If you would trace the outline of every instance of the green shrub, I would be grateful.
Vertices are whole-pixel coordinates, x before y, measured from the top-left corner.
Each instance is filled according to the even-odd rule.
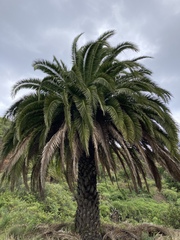
[[[173,187],[176,191],[180,191],[180,182],[177,181],[173,179],[173,178],[166,174],[165,177],[165,181],[167,184],[168,188],[173,189]]]
[[[112,204],[114,209],[115,207],[118,211],[120,216],[120,220],[122,221],[137,222],[139,223],[144,222],[152,222],[156,224],[160,224],[162,223],[160,219],[159,221],[159,216],[162,211],[166,211],[168,206],[166,203],[161,203],[161,204],[156,202],[152,199],[146,199],[138,197],[134,198],[133,198],[126,201],[113,201]]]
[[[17,195],[17,194],[13,193],[6,191],[8,192],[1,193],[0,202],[0,207],[1,205],[0,212],[0,230],[4,230],[8,228],[14,227],[15,225],[19,225],[36,226],[36,225],[41,223],[42,222],[48,222],[50,218],[43,210],[43,206],[41,202],[35,201],[27,202]]]
[[[173,190],[169,189],[164,189],[162,192],[164,196],[165,196],[167,201],[171,202],[172,201],[176,201],[178,196],[177,192]]]
[[[76,202],[73,196],[70,192],[66,184],[63,182],[60,184],[54,184],[46,183],[46,197],[44,201],[40,201],[36,196],[27,192],[23,188],[13,193],[4,188],[0,195],[0,240],[2,234],[9,234],[13,235],[18,239],[26,239],[27,233],[39,224],[45,224],[69,222],[73,222],[76,209]],[[98,190],[100,194],[100,215],[102,223],[110,223],[118,221],[124,221],[134,223],[150,222],[156,224],[167,225],[176,228],[180,228],[180,193],[178,193],[174,187],[167,189],[167,183],[163,184],[163,193],[167,200],[171,205],[164,201],[160,202],[155,201],[147,191],[141,190],[138,195],[133,191],[131,191],[126,187],[124,183],[119,183],[123,188],[119,190],[117,184],[113,184],[109,181],[98,184]],[[152,182],[151,187],[154,193],[157,191]],[[117,218],[111,218],[115,211],[117,214]],[[20,231],[19,226],[23,226]]]
[[[54,221],[66,222],[73,221],[76,209],[76,203],[74,200],[73,196],[68,189],[65,188],[65,185],[61,186],[60,184],[47,184],[46,189],[46,195],[47,195],[44,202],[43,203],[43,210],[51,215],[51,219]]]
[[[46,223],[50,224],[56,222],[60,223],[73,221],[76,207],[75,201],[73,201],[72,194],[67,190],[65,184],[63,187],[58,184],[47,184],[46,189],[47,196],[45,201],[39,201],[35,195],[25,192],[22,190],[15,192],[5,191],[1,192],[0,199],[0,234],[5,231],[13,234],[14,235],[22,234],[24,232],[26,232],[33,228],[39,224]],[[19,226],[23,226],[20,234],[19,230]]]
[[[176,203],[178,203],[176,204],[180,206],[180,198],[178,198]]]
[[[126,198],[127,198],[125,193],[124,192],[119,190],[120,191],[113,192],[110,196],[110,200],[115,201],[122,200],[126,200]]]
[[[176,204],[171,204],[167,210],[167,211],[162,212],[162,213],[160,217],[162,222],[163,222],[163,225],[169,226],[174,228],[176,229],[180,229],[180,205]]]
[[[110,207],[108,203],[109,202],[102,202],[104,203],[100,204],[100,217],[102,222],[110,222]]]

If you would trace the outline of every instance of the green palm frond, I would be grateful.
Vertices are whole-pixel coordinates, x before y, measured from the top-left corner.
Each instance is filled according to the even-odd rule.
[[[55,115],[56,111],[58,111],[58,107],[59,108],[61,109],[63,105],[62,98],[58,97],[60,96],[52,95],[50,95],[46,97],[44,103],[44,119],[47,129],[49,129],[52,123],[54,115]],[[63,116],[63,111],[62,114]]]
[[[10,107],[6,112],[4,115],[4,118],[11,119],[9,120],[14,120],[15,117],[17,113],[17,111],[21,103],[23,102],[24,98],[22,98],[20,99],[10,106]]]
[[[63,71],[61,73],[61,69],[59,69],[59,65],[58,65],[46,60],[37,60],[36,62],[35,60],[33,64],[34,70],[40,70],[44,73],[51,76],[58,77],[59,79],[63,79],[61,75],[61,74]]]
[[[30,102],[29,98],[28,100],[23,102],[27,104],[26,105],[22,104],[22,105],[19,110],[20,110],[18,116],[16,120],[16,127],[17,137],[19,140],[23,138],[24,136],[25,135],[32,131],[37,125],[38,128],[39,124],[40,124],[44,123],[43,114],[42,115],[43,105],[43,101],[37,101],[37,99],[34,100],[36,101],[31,101],[35,99],[32,99],[32,97]],[[27,129],[27,125],[28,123],[28,127]]]
[[[123,116],[125,128],[127,133],[127,139],[129,143],[134,143],[136,136],[136,131],[134,123],[130,116],[125,112],[123,112]]]
[[[53,78],[53,81],[52,78],[49,76],[46,77],[42,79],[41,84],[39,90],[40,93],[44,93],[45,95],[50,94],[56,92],[54,93],[58,94],[57,91],[58,89],[59,91],[59,95],[60,95],[62,90],[65,88],[65,84],[64,81],[60,81],[56,78]]]
[[[99,42],[100,41],[107,41],[108,39],[109,38],[115,34],[115,31],[114,30],[110,30],[105,32],[99,36],[97,41]]]
[[[97,86],[98,89],[104,88],[110,92],[114,90],[114,79],[110,76],[104,73],[100,73],[100,74],[93,82],[94,85]]]
[[[102,59],[101,51],[104,46],[104,42],[102,41],[97,41],[99,42],[92,43],[87,50],[87,52],[85,56],[84,65],[84,82],[85,80],[86,84],[91,83],[95,75],[96,75],[97,69],[98,68],[100,63],[101,63]]]
[[[105,109],[105,111],[108,115],[110,117],[108,121],[113,123],[121,133],[126,140],[128,140],[128,138],[126,128],[124,121],[124,115],[122,110],[120,106],[118,101],[114,98],[110,98],[112,99],[108,100],[108,104],[106,104]]]
[[[84,122],[86,122],[90,129],[91,127],[92,129],[93,123],[93,117],[92,119],[93,112],[92,107],[91,105],[87,103],[86,99],[79,98],[74,96],[74,98],[73,98],[76,108]]]
[[[89,155],[89,142],[91,131],[90,127],[89,126],[87,122],[86,124],[86,121],[79,116],[77,114],[73,121],[73,125],[76,130],[77,134],[81,144],[82,144],[83,148],[87,155]]]
[[[24,79],[26,80],[22,80],[18,82],[13,86],[11,94],[14,97],[16,95],[19,90],[24,89],[32,89],[38,91],[39,89],[40,83],[41,85],[41,80],[39,79]]]
[[[112,158],[111,154],[110,149],[108,138],[109,138],[108,133],[108,132],[105,125],[101,125],[97,122],[95,122],[94,125],[92,139],[94,143],[96,160],[99,160],[103,167],[107,172],[110,178],[111,178],[112,163]]]
[[[84,33],[79,34],[74,40],[72,46],[72,59],[73,65],[76,65],[78,61],[79,53],[77,47],[77,43],[79,39],[82,35]]]
[[[68,71],[67,67],[63,61],[61,60],[60,59],[60,63],[54,55],[53,57],[53,61],[56,63],[57,67],[59,73],[60,70],[60,72],[64,72],[62,71],[67,72]]]
[[[7,160],[8,155],[12,152],[13,152],[13,151],[18,143],[15,131],[16,131],[15,124],[16,123],[12,122],[9,128],[5,133],[3,137],[3,144],[1,154],[1,165],[6,158]]]
[[[109,62],[110,62],[114,60],[119,54],[126,50],[132,50],[137,52],[138,51],[139,51],[137,46],[134,44],[130,42],[124,42],[111,49],[111,55],[105,60]]]

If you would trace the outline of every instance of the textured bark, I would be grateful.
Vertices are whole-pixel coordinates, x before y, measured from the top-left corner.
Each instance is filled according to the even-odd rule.
[[[87,158],[84,153],[84,155],[79,160],[78,174],[78,178],[77,201],[77,205],[78,205],[76,213],[75,224],[76,231],[79,232],[80,236],[81,236],[82,240],[102,240],[102,238],[100,232],[100,227],[99,204],[99,199],[97,190],[96,169],[93,155]]]

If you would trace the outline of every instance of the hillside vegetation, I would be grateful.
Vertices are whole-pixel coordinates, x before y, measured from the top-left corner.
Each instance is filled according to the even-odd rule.
[[[137,194],[133,191],[126,181],[121,170],[116,179],[112,182],[105,178],[100,178],[98,184],[98,190],[100,193],[100,209],[101,221],[105,229],[101,230],[106,232],[108,228],[107,239],[112,239],[108,234],[114,229],[117,237],[119,233],[115,227],[119,227],[122,229],[132,229],[131,234],[135,233],[138,227],[140,239],[147,240],[155,239],[162,234],[166,235],[171,235],[175,234],[179,237],[169,238],[164,237],[158,239],[180,239],[180,234],[177,232],[180,227],[180,184],[172,180],[162,169],[163,183],[163,187],[160,193],[155,186],[153,181],[149,178],[150,190],[149,194],[145,189]],[[53,177],[53,182],[48,181],[46,185],[46,198],[42,202],[36,195],[31,193],[26,190],[21,182],[18,183],[18,188],[13,192],[10,191],[8,184],[3,184],[0,189],[0,239],[71,239],[79,239],[76,236],[71,234],[73,231],[73,223],[76,207],[76,202],[73,194],[69,191],[68,187],[63,178],[58,176],[52,166],[49,172],[49,176]],[[0,118],[0,137],[5,128]],[[177,229],[170,234],[167,230],[167,228]],[[129,238],[117,238],[116,239],[131,239]],[[68,231],[70,235],[65,235]],[[60,230],[57,235],[57,229]],[[160,225],[164,227],[159,228]]]
[[[47,183],[46,188],[46,197],[44,201],[40,201],[36,196],[28,192],[21,186],[19,190],[12,192],[6,187],[1,187],[0,204],[0,239],[9,239],[4,236],[16,236],[16,239],[32,239],[32,232],[35,238],[35,236],[43,234],[48,230],[46,228],[52,224],[60,224],[69,223],[69,229],[73,223],[76,207],[76,203],[65,182],[61,181],[60,183]],[[159,225],[163,225],[165,227],[171,227],[176,229],[180,229],[180,194],[179,189],[180,185],[165,178],[162,191],[161,193],[157,191],[152,182],[151,187],[151,194],[145,191],[138,194],[129,190],[123,181],[119,182],[120,188],[119,190],[116,183],[113,184],[108,181],[99,183],[98,186],[100,194],[100,201],[101,219],[102,223],[115,225],[119,224],[124,226],[128,224],[133,225],[148,223]],[[143,238],[146,239],[155,239],[153,238]]]

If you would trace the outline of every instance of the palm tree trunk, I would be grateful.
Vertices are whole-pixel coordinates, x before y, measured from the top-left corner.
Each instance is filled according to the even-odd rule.
[[[99,204],[99,199],[97,189],[97,182],[96,178],[97,176],[94,158],[94,156],[86,157],[85,154],[79,159],[78,174],[78,178],[77,201],[77,208],[75,222],[75,226],[77,233],[78,231],[82,239],[83,240],[102,240],[102,238],[100,232],[100,227]]]

